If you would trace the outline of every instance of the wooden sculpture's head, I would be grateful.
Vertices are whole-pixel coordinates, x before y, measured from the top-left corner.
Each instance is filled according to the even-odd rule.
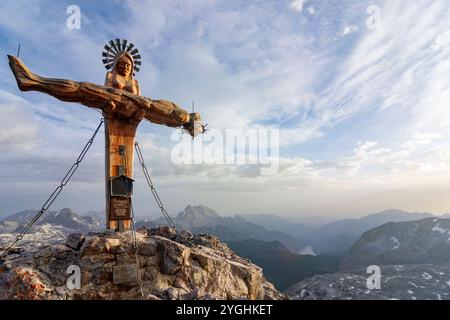
[[[112,72],[107,72],[105,82],[105,86],[112,87],[117,89],[126,91],[137,95],[141,95],[139,86],[138,81],[134,79],[133,75],[134,67],[135,62],[131,54],[127,52],[118,53],[114,60],[114,63],[112,68]]]
[[[113,72],[118,74],[125,78],[130,79],[134,78],[133,77],[132,72],[133,74],[134,62],[133,57],[128,53],[127,52],[123,52],[116,57]]]

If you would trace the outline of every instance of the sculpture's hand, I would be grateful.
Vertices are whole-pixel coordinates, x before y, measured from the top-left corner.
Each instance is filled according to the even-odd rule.
[[[200,134],[205,132],[205,126],[202,121],[199,113],[190,113],[190,115],[189,122],[183,124],[183,128],[188,131],[191,136],[194,137]]]
[[[112,118],[117,107],[114,101],[109,100],[105,105],[102,111],[103,116],[106,118]]]

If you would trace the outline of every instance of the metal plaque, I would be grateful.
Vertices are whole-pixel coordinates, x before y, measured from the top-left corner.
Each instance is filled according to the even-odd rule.
[[[133,283],[137,282],[137,268],[136,264],[133,264],[129,265],[113,266],[113,284],[120,284]]]
[[[110,219],[113,220],[127,220],[131,219],[130,210],[130,203],[131,199],[129,199],[126,197],[112,196],[110,199],[111,216]]]

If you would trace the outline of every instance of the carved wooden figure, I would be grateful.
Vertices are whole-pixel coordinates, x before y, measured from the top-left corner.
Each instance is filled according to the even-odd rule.
[[[108,72],[105,79],[105,86],[98,85],[86,82],[78,82],[63,79],[45,78],[32,73],[17,57],[8,56],[11,69],[16,79],[19,89],[23,91],[39,91],[53,96],[62,101],[79,103],[89,107],[101,110],[105,120],[105,170],[106,214],[107,228],[118,231],[129,230],[131,226],[130,213],[131,195],[111,195],[111,181],[122,182],[124,177],[130,180],[133,178],[133,165],[134,145],[136,130],[141,120],[146,119],[151,122],[172,127],[181,127],[190,133],[193,137],[205,131],[199,113],[189,113],[172,102],[164,100],[154,100],[141,96],[138,82],[133,77],[133,71],[138,71],[135,58],[140,56],[136,54],[137,50],[131,51],[132,45],[128,45],[125,39],[123,43],[117,41],[112,47],[106,46],[107,52],[103,53],[105,66],[113,71]]]

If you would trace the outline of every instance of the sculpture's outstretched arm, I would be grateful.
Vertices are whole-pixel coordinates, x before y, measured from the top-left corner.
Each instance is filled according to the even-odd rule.
[[[144,118],[152,122],[172,127],[177,127],[182,126],[193,136],[203,132],[200,115],[197,113],[190,114],[185,110],[170,101],[162,100],[156,100],[132,94],[125,91],[86,82],[78,82],[70,80],[41,77],[31,72],[20,59],[8,55],[9,63],[11,69],[16,79],[19,89],[23,91],[39,91],[53,96],[58,99],[63,101],[80,103],[86,106],[101,110],[107,115],[127,119],[136,124]]]

